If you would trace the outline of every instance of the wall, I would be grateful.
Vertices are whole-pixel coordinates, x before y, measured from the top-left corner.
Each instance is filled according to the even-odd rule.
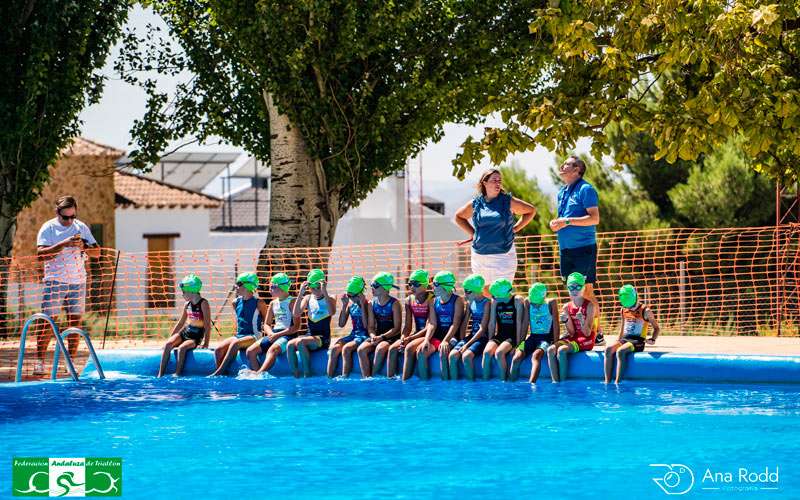
[[[45,186],[39,198],[30,206],[22,211],[17,218],[17,228],[13,248],[13,256],[35,255],[36,249],[36,239],[39,229],[44,222],[55,217],[55,200],[64,195],[73,195],[78,201],[78,218],[88,225],[103,224],[103,235],[95,234],[96,239],[103,241],[103,247],[115,247],[114,187],[113,172],[115,158],[108,156],[65,156],[58,160],[50,169],[50,180]]]

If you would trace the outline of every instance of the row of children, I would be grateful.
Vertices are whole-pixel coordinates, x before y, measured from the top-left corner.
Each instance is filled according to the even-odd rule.
[[[474,273],[462,282],[464,296],[456,294],[456,277],[447,270],[434,275],[431,292],[428,272],[422,269],[412,272],[407,283],[411,293],[403,303],[390,294],[393,289],[399,289],[390,273],[377,273],[370,282],[371,300],[366,299],[367,283],[362,277],[353,275],[339,301],[342,309],[337,322],[341,329],[350,321],[351,333],[331,343],[331,321],[337,310],[337,302],[327,291],[324,271],[314,268],[300,288],[297,300],[289,294],[291,279],[284,273],[275,274],[270,281],[271,303],[257,297],[259,281],[255,273],[241,273],[236,280],[236,298],[233,304],[237,326],[236,334],[222,341],[215,349],[216,369],[211,376],[222,375],[241,350],[245,350],[249,368],[259,373],[270,371],[279,356],[285,353],[294,376],[310,376],[310,351],[328,348],[327,376],[334,377],[341,359],[341,376],[348,377],[352,371],[354,354],[358,356],[362,377],[369,377],[382,370],[385,362],[387,376],[409,379],[417,368],[420,378],[429,378],[428,358],[435,352],[439,352],[441,379],[458,379],[460,363],[468,380],[475,379],[474,360],[481,357],[483,379],[490,379],[492,360],[497,363],[501,380],[516,380],[523,363],[531,359],[530,383],[537,382],[543,357],[547,356],[553,383],[566,379],[569,354],[593,349],[599,321],[596,304],[584,298],[585,277],[579,273],[570,274],[565,282],[571,299],[559,308],[555,299],[548,298],[546,284],[536,282],[525,297],[513,294],[513,284],[507,279],[496,279],[489,287],[489,297],[484,296],[485,278]],[[653,344],[660,330],[653,311],[640,301],[634,286],[624,285],[619,291],[621,322],[618,341],[605,349],[605,383],[610,383],[615,358],[617,362],[615,382],[621,381],[626,353],[643,351],[646,343]],[[202,282],[196,275],[188,275],[179,285],[187,304],[164,348],[158,376],[164,375],[172,349],[177,349],[177,376],[183,371],[187,351],[199,346],[208,347],[210,331],[210,312],[208,301],[200,296]],[[300,332],[301,316],[306,313],[307,331]],[[648,324],[653,326],[652,337],[647,337]],[[510,368],[507,362],[508,353],[512,353]]]

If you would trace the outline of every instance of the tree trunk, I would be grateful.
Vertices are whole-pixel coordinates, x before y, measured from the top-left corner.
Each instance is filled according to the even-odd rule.
[[[338,190],[329,188],[321,161],[311,157],[299,129],[293,126],[288,117],[279,111],[269,93],[265,91],[263,95],[268,112],[271,137],[271,170],[269,219],[267,240],[259,258],[258,271],[264,278],[276,272],[287,272],[296,282],[304,280],[304,275],[312,267],[326,268],[328,250],[306,252],[284,251],[280,249],[330,247],[333,243],[336,227],[339,219]]]
[[[11,334],[15,327],[15,323],[14,319],[8,310],[8,289],[10,278],[10,261],[12,253],[13,242],[16,226],[16,215],[6,202],[2,201],[7,197],[0,194],[0,337],[5,337]]]

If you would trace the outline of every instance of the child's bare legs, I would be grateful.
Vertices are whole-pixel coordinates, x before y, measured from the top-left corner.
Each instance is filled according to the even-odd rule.
[[[170,336],[165,345],[164,344],[159,370],[156,377],[162,377],[165,373],[171,351],[182,342],[180,332]]]
[[[487,344],[483,354],[482,371],[484,380],[489,380],[491,375],[491,361],[494,356],[499,344],[495,342],[490,340]]]
[[[509,372],[509,379],[512,381],[516,381],[518,377],[519,371],[520,366],[524,360],[525,354],[523,350],[516,349],[513,353],[511,366]]]
[[[614,358],[617,350],[623,345],[617,342],[613,344],[608,346],[607,346],[605,350],[604,365],[604,383],[606,384],[610,383],[612,375]]]
[[[388,353],[390,345],[389,341],[382,341],[376,346],[374,355],[373,366],[372,372],[374,377],[375,373],[379,374]]]
[[[452,377],[453,378],[457,378],[457,369],[456,371],[456,375],[452,376],[449,372],[449,365],[448,361],[451,348],[450,344],[442,342],[440,346],[438,351],[440,356],[440,378],[443,380],[448,380]]]
[[[279,343],[273,343],[267,351],[265,359],[263,363],[257,371],[257,373],[267,373],[273,366],[278,357],[283,351],[283,346],[285,342],[283,344]]]
[[[255,342],[255,338],[252,336],[247,336],[242,338],[234,337],[228,338],[219,345],[215,350],[221,350],[224,354],[217,368],[210,376],[219,376],[227,370],[228,366],[237,355],[240,349],[248,347]]]
[[[617,364],[617,370],[615,383],[619,384],[622,378],[622,374],[624,370],[624,366],[628,353],[634,352],[634,346],[631,342],[626,342],[618,348],[616,352]]]
[[[261,344],[261,340],[265,339],[260,339],[248,347],[246,351],[246,355],[248,362],[248,368],[252,370],[258,370],[259,366],[258,355],[262,353]]]
[[[368,378],[372,376],[370,356],[373,350],[377,347],[377,343],[367,339],[358,346],[357,350],[362,378]]]
[[[342,352],[344,344],[341,342],[337,342],[332,346],[330,348],[328,353],[327,376],[332,379],[335,375],[335,371],[338,364],[338,359]]]
[[[175,376],[181,376],[185,365],[186,355],[188,351],[196,348],[197,344],[195,341],[190,339],[183,342],[177,347],[177,358]]]
[[[353,353],[358,347],[358,343],[355,341],[350,341],[345,344],[342,349],[342,376],[346,378],[349,377],[352,370],[353,361],[352,358]]]
[[[413,375],[417,351],[420,345],[424,342],[424,338],[417,338],[406,344],[404,352],[404,360],[402,380],[405,381],[409,379]]]
[[[428,357],[436,350],[433,348],[433,344],[428,344],[429,347],[425,350],[421,344],[417,350],[417,360],[419,375],[422,380],[428,380],[429,376],[428,369]]]
[[[388,350],[387,369],[387,377],[391,378],[397,375],[397,365],[398,357],[403,341],[400,339],[392,343]]]
[[[470,350],[465,350],[461,356],[464,368],[466,378],[471,381],[475,381],[474,370],[474,361],[475,353]]]
[[[310,352],[311,349],[319,349],[322,345],[322,340],[317,337],[306,336],[290,341],[290,343],[295,342],[295,348],[297,353],[299,354],[302,365],[303,377],[311,377]],[[296,356],[292,354],[290,358],[290,363],[293,358],[296,363]]]
[[[461,359],[462,354],[460,350],[455,350],[455,349],[450,352],[449,359],[449,370],[451,379],[456,380],[458,379],[458,364]]]
[[[572,345],[563,345],[563,344],[558,347],[557,353],[558,359],[558,363],[559,379],[562,381],[566,380],[567,376],[568,366],[567,358],[569,353],[572,352]]]
[[[297,353],[300,347],[302,338],[298,337],[289,341],[286,348],[287,352],[287,360],[294,377],[299,379],[300,375],[300,371],[298,366],[297,357]]]
[[[556,383],[560,382],[559,369],[557,357],[558,345],[554,343],[554,345],[549,346],[547,351],[549,368],[552,382]]]
[[[513,349],[513,345],[507,341],[503,341],[498,347],[495,352],[495,358],[498,364],[500,372],[500,377],[502,381],[506,381],[508,377],[508,373],[507,354]]]
[[[536,383],[541,369],[541,361],[545,353],[543,349],[537,348],[533,353],[531,360],[532,365],[531,368],[531,372],[529,380],[530,383]]]

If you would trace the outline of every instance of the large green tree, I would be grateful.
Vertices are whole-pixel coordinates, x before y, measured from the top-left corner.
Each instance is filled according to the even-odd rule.
[[[40,0],[0,2],[0,61],[0,72],[4,75],[0,91],[0,259],[11,255],[17,214],[36,199],[48,178],[48,167],[54,163],[60,152],[79,131],[79,113],[88,105],[98,101],[102,89],[103,79],[99,72],[112,45],[119,35],[127,14],[128,4],[127,0]]]
[[[495,163],[501,163],[509,152],[534,149],[537,144],[562,152],[572,150],[580,137],[592,138],[592,152],[596,159],[611,152],[606,126],[614,122],[633,131],[643,131],[653,138],[657,157],[672,163],[679,159],[693,160],[735,135],[745,136],[744,150],[753,160],[752,167],[782,181],[797,178],[800,148],[800,0],[776,2],[755,0],[650,0],[633,2],[625,0],[560,0],[538,10],[530,29],[537,39],[530,44],[533,52],[545,47],[552,54],[546,69],[548,84],[495,98],[485,112],[501,111],[508,127],[489,131],[480,141],[468,140],[455,164],[457,174],[472,166],[487,152]],[[626,146],[614,151],[617,162],[626,163],[632,154]]]
[[[530,49],[531,37],[528,27],[546,0],[396,0],[318,2],[307,0],[168,0],[151,2],[178,43],[174,48],[151,30],[143,50],[126,50],[119,66],[121,73],[150,92],[147,113],[132,129],[137,146],[132,154],[141,166],[154,162],[168,142],[189,135],[202,139],[217,135],[271,163],[271,203],[267,247],[327,246],[332,243],[337,222],[347,209],[357,205],[385,176],[402,169],[406,158],[418,152],[427,141],[440,139],[445,122],[475,122],[488,98],[530,85],[540,77],[539,64],[542,52]],[[192,75],[172,96],[160,91],[154,80],[139,76],[152,68],[165,73]],[[129,35],[129,48],[140,44],[135,35]]]

